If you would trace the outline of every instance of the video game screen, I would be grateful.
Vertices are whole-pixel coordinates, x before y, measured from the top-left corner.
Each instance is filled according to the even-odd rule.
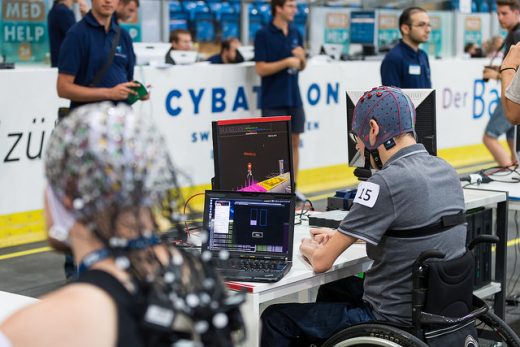
[[[272,117],[221,121],[213,122],[213,145],[215,170],[214,189],[222,190],[260,192],[290,193],[294,191],[290,125],[290,117]]]

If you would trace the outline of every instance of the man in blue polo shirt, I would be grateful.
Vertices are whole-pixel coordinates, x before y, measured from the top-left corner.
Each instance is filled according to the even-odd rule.
[[[52,7],[47,16],[50,48],[51,67],[57,67],[58,65],[59,51],[67,32],[76,22],[75,15],[71,8],[73,4],[74,0],[55,0]],[[84,0],[78,0],[80,11],[83,17],[88,11],[88,6]]]
[[[130,36],[125,30],[121,30],[116,21],[114,13],[120,0],[92,0],[92,8],[85,17],[68,31],[60,51],[57,88],[59,97],[71,100],[70,109],[92,102],[109,101],[118,102],[127,100],[130,94],[137,94],[131,88],[140,86],[136,83],[132,82],[135,62],[135,56]],[[108,60],[117,31],[121,31],[112,62],[98,82],[93,86],[95,77]]]
[[[402,12],[399,19],[399,27],[402,37],[398,44],[387,53],[381,65],[381,78],[383,86],[393,86],[403,88],[431,88],[430,67],[427,54],[419,48],[420,44],[428,41],[431,30],[431,26],[429,17],[425,10],[419,7],[409,7]]]
[[[305,52],[303,48],[303,39],[296,27],[291,24],[297,11],[296,0],[271,0],[271,6],[273,21],[258,31],[255,37],[255,51],[256,71],[261,77],[261,98],[260,103],[262,110],[262,116],[271,116],[290,115],[292,127],[292,141],[294,177],[297,178],[299,158],[299,146],[300,134],[304,132],[305,118],[298,82],[298,73],[305,68],[306,63]]]

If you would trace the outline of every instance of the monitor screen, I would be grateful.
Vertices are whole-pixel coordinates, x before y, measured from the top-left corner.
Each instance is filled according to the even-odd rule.
[[[289,193],[294,192],[294,175],[292,159],[290,116],[270,117],[247,119],[239,119],[216,121],[212,123],[213,148],[215,175],[213,182],[213,188],[217,190]]]
[[[350,17],[350,43],[354,44],[373,45],[375,44],[375,30],[376,16],[374,11],[352,11]]]
[[[204,214],[204,226],[209,234],[204,248],[213,251],[226,250],[232,252],[251,253],[257,255],[267,255],[267,254],[292,256],[294,221],[294,196],[283,194],[232,192],[206,191]]]
[[[320,53],[326,55],[332,59],[337,61],[341,59],[341,56],[343,52],[343,45],[341,44],[323,44]]]
[[[415,129],[417,136],[417,141],[423,144],[428,152],[432,155],[437,155],[436,118],[436,112],[435,89],[401,89],[405,94],[409,96],[416,109],[416,120]],[[347,111],[347,122],[348,132],[350,133],[354,108],[356,104],[365,91],[346,91],[347,103],[346,102]],[[348,143],[348,160],[349,166],[356,167],[364,166],[359,160],[355,146],[351,140],[347,139]]]

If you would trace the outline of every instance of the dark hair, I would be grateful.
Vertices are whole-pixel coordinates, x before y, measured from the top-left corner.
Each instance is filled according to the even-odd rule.
[[[516,10],[520,10],[520,2],[517,0],[497,0],[496,3],[497,7],[500,6],[509,6],[512,11]]]
[[[416,13],[419,12],[426,12],[423,8],[419,7],[408,7],[402,12],[399,18],[399,29],[402,33],[401,27],[402,25],[406,25],[410,26],[411,24],[411,16]]]
[[[470,49],[476,44],[473,42],[468,42],[464,47],[464,52],[467,53],[471,50]]]
[[[191,33],[187,30],[183,29],[177,29],[170,32],[169,40],[170,44],[172,42],[178,42],[179,38],[180,35],[185,34],[190,35],[191,37]]]
[[[235,41],[239,41],[238,38],[234,37],[229,37],[221,42],[221,53],[225,50],[229,50],[231,47],[231,43]]]
[[[271,0],[271,13],[273,18],[276,14],[276,7],[283,7],[288,0]]]
[[[124,5],[125,6],[126,6],[132,2],[135,2],[137,7],[141,6],[140,5],[140,4],[139,0],[120,0],[120,3]]]

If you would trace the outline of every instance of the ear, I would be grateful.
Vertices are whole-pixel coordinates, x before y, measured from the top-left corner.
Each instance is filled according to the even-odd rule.
[[[410,31],[410,27],[406,24],[402,24],[400,27],[401,34],[404,36],[404,35],[408,35]]]
[[[370,128],[369,137],[369,141],[371,145],[374,145],[376,142],[376,140],[380,130],[378,123],[373,119],[372,118],[369,122]]]

